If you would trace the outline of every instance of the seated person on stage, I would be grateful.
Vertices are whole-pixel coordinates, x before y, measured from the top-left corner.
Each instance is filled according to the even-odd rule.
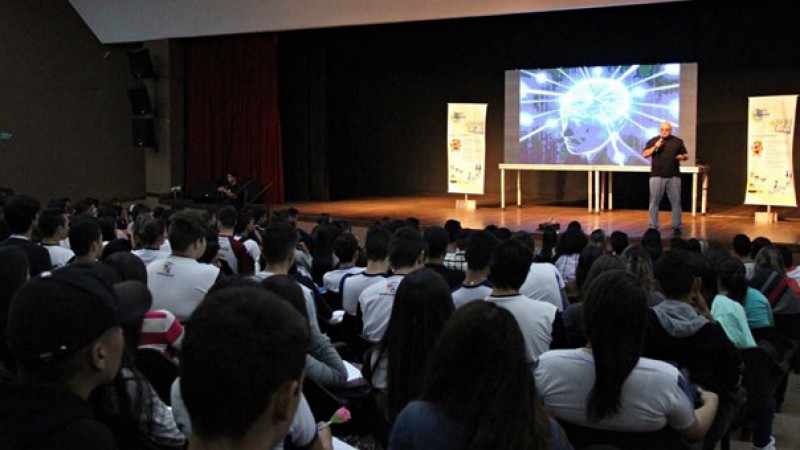
[[[389,260],[393,271],[393,275],[364,289],[358,298],[358,308],[362,315],[363,327],[362,335],[369,341],[378,342],[382,339],[388,325],[397,288],[404,276],[423,267],[427,250],[427,244],[419,232],[409,227],[400,228],[389,241]]]
[[[140,244],[139,248],[135,249],[132,253],[137,256],[147,265],[156,259],[168,257],[171,252],[161,249],[166,240],[166,230],[163,220],[144,215],[136,221],[136,235]]]
[[[52,268],[49,252],[44,248],[31,241],[38,214],[41,208],[39,201],[26,195],[19,194],[8,199],[3,207],[3,218],[11,236],[0,242],[0,246],[14,245],[20,247],[27,253],[29,261],[29,269],[31,277],[35,276]]]
[[[197,261],[206,251],[206,219],[202,213],[188,210],[176,213],[172,216],[168,235],[172,250],[169,256],[154,260],[147,268],[148,286],[153,296],[153,309],[165,309],[171,312],[181,321],[186,321],[220,275],[220,269],[214,265],[201,263]]]
[[[343,233],[336,238],[333,243],[334,253],[339,261],[339,266],[334,270],[328,272],[323,275],[323,285],[327,292],[340,293],[340,284],[343,278],[348,275],[358,274],[364,272],[365,268],[356,266],[356,261],[358,260],[360,252],[358,241],[354,235],[350,233]]]
[[[666,299],[648,311],[648,323],[642,356],[675,363],[680,370],[687,370],[691,382],[719,394],[720,404],[715,421],[705,441],[712,446],[724,433],[735,405],[739,400],[739,386],[742,370],[742,362],[739,352],[727,337],[722,327],[714,322],[705,300],[700,293],[701,280],[693,275],[691,256],[684,251],[673,250],[663,254],[656,263],[654,273],[659,288]]]
[[[389,275],[390,269],[388,255],[388,248],[391,235],[388,231],[382,228],[374,227],[368,231],[364,248],[367,261],[367,268],[362,272],[345,276],[340,280],[339,291],[342,298],[343,309],[350,316],[356,316],[359,296],[366,288],[385,279]]]
[[[591,284],[582,303],[585,330],[588,338],[588,345],[582,348],[547,352],[541,356],[534,372],[536,388],[546,410],[560,420],[584,427],[626,432],[648,432],[660,430],[667,426],[691,441],[702,439],[713,421],[718,402],[717,394],[708,391],[700,390],[701,407],[695,410],[687,382],[677,368],[664,362],[641,357],[642,342],[647,321],[648,299],[646,292],[632,275],[621,269],[600,274]]]
[[[567,343],[560,313],[554,305],[538,300],[534,300],[518,292],[525,280],[532,262],[533,255],[529,248],[517,240],[501,242],[494,250],[490,267],[493,289],[491,294],[484,299],[508,310],[513,314],[519,325],[525,340],[528,361],[535,362],[541,354],[553,348],[563,348]]]
[[[192,325],[187,331],[180,382],[180,393],[191,420],[192,435],[189,441],[189,449],[273,448],[286,439],[300,403],[305,355],[310,342],[307,322],[297,311],[274,295],[257,288],[229,288],[211,294],[192,316]],[[321,427],[320,438],[313,432],[309,442],[290,442],[310,448],[330,448],[330,434],[327,428]]]
[[[525,342],[515,319],[508,311],[490,302],[475,301],[457,310],[447,324],[430,357],[419,400],[410,402],[396,419],[389,440],[389,448],[400,450],[433,449],[499,449],[526,448],[565,450],[572,448],[557,423],[544,413],[537,398],[531,369],[526,357]]]
[[[555,305],[560,312],[564,310],[566,301],[565,284],[558,269],[552,263],[538,262],[534,259],[530,266],[529,270],[524,283],[520,288],[520,293],[529,297],[535,300],[540,300]],[[514,237],[520,239],[535,253],[535,242],[528,232],[523,232]]]
[[[221,204],[229,204],[233,206],[238,210],[244,206],[244,196],[243,187],[238,179],[238,172],[232,169],[226,173],[226,183],[223,185],[217,188]]]
[[[448,241],[447,248],[444,259],[444,265],[448,268],[465,272],[467,271],[467,264],[465,256],[466,247],[470,233],[469,230],[462,229],[460,221],[449,219],[444,223],[444,228],[448,236]]]
[[[466,277],[461,287],[455,290],[452,294],[453,302],[455,307],[459,308],[470,302],[483,299],[490,295],[493,285],[489,280],[491,256],[498,243],[498,239],[492,233],[485,231],[480,231],[472,234],[466,248],[466,257],[467,267]]]
[[[113,288],[100,278],[88,279],[75,272],[93,271],[91,267],[74,267],[68,266],[33,279],[18,290],[11,304],[7,330],[8,342],[17,364],[19,382],[0,382],[0,448],[56,449],[61,448],[96,450],[117,448],[114,437],[108,428],[96,419],[92,408],[87,401],[91,392],[97,387],[112,381],[119,370],[124,343],[122,324],[138,313],[138,305],[129,299],[118,297]]]
[[[463,271],[447,268],[443,263],[447,246],[448,240],[447,232],[441,227],[432,226],[428,227],[424,230],[424,236],[428,249],[426,256],[426,260],[425,267],[433,270],[444,278],[451,290],[456,289],[460,286],[465,277],[465,273]]]
[[[61,241],[67,238],[69,231],[69,218],[63,210],[59,209],[45,209],[40,214],[37,223],[37,225],[42,237],[41,245],[49,252],[50,257],[53,268],[60,267],[66,265],[74,255],[73,251],[67,248],[61,247]]]
[[[234,207],[230,206],[226,206],[217,211],[217,221],[219,228],[218,237],[218,241],[220,248],[219,256],[226,261],[234,273],[245,276],[254,274],[257,260],[250,255],[245,245],[234,236],[234,229],[237,223],[238,213]]]
[[[103,251],[102,234],[98,220],[92,216],[84,214],[80,216],[75,216],[72,221],[69,233],[69,237],[70,247],[75,254],[71,264],[90,264],[96,262]]]

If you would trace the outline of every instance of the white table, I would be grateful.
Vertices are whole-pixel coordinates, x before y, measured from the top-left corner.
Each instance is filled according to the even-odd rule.
[[[522,202],[521,175],[522,171],[564,171],[587,172],[588,211],[598,213],[605,209],[606,197],[608,201],[608,210],[613,210],[613,188],[612,184],[614,172],[637,172],[650,173],[650,166],[582,165],[532,164],[499,164],[501,175],[501,208],[505,209],[506,205],[505,196],[506,192],[505,175],[505,170],[514,170],[518,173],[516,180],[517,206],[521,206]],[[680,166],[681,173],[692,173],[692,206],[691,211],[692,217],[696,217],[698,190],[701,194],[701,213],[706,214],[707,204],[708,178],[710,171],[710,165],[699,165],[695,166]],[[698,176],[702,174],[702,183],[698,185]]]

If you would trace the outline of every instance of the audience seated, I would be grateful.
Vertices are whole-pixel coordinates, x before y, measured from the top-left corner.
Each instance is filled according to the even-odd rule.
[[[711,312],[716,322],[720,324],[731,342],[739,349],[751,348],[757,346],[749,327],[745,309],[743,305],[747,289],[744,265],[735,258],[729,257],[718,262],[715,268],[717,276],[719,293],[714,297],[711,308]]]
[[[324,387],[334,389],[343,387],[347,381],[347,370],[342,359],[332,344],[329,338],[310,322],[310,329],[311,345],[306,356],[305,368],[307,377]],[[305,317],[308,318],[307,299],[304,295],[300,285],[293,279],[285,275],[275,275],[262,280],[260,285],[268,291],[273,293],[287,301]]]
[[[490,268],[493,286],[492,293],[484,299],[510,311],[517,321],[525,340],[527,359],[531,362],[535,362],[541,354],[552,348],[564,348],[567,343],[560,313],[554,305],[543,301],[534,300],[518,292],[527,277],[532,261],[532,251],[522,243],[516,240],[509,240],[498,245],[493,252]]]
[[[451,290],[457,289],[461,284],[465,278],[465,272],[463,271],[449,268],[444,265],[444,260],[448,242],[448,234],[442,227],[435,226],[425,228],[423,235],[427,244],[427,248],[425,266],[434,271],[444,278]]]
[[[388,252],[393,274],[384,280],[375,283],[364,289],[358,298],[358,309],[361,314],[363,325],[362,335],[366,340],[377,343],[382,339],[388,325],[391,314],[394,297],[400,283],[406,275],[423,267],[427,250],[427,246],[425,241],[418,231],[404,226],[394,234],[389,242]]]
[[[789,339],[800,339],[800,298],[797,285],[793,280],[786,276],[785,267],[780,252],[775,246],[767,245],[761,248],[755,258],[755,274],[750,281],[750,286],[758,290],[767,298],[770,303],[776,327]]]
[[[491,259],[492,253],[498,242],[497,238],[491,233],[486,231],[479,231],[472,234],[467,245],[465,254],[467,265],[466,277],[462,284],[459,288],[452,292],[453,303],[456,308],[461,307],[472,301],[485,299],[491,293],[492,285],[489,279],[490,272],[489,267]]]
[[[186,338],[180,383],[180,393],[191,421],[192,432],[189,449],[226,449],[238,447],[273,448],[286,438],[301,399],[302,376],[306,351],[310,342],[307,321],[295,309],[272,294],[258,288],[244,288],[221,289],[208,297],[193,314]],[[318,436],[312,433],[311,442],[295,442],[293,444],[311,447]],[[320,435],[329,441],[331,435],[324,432]]]
[[[589,286],[582,307],[588,345],[580,349],[551,351],[543,354],[535,371],[536,388],[546,410],[560,420],[586,427],[625,432],[650,432],[669,427],[689,440],[695,441],[703,438],[713,421],[718,402],[717,395],[709,391],[699,390],[701,407],[695,410],[687,382],[676,367],[664,362],[641,357],[642,340],[647,323],[648,301],[647,294],[635,277],[623,270],[612,270],[599,275]]]
[[[639,281],[642,286],[648,293],[649,305],[654,306],[664,300],[663,294],[655,289],[655,280],[653,272],[653,264],[649,253],[640,246],[629,246],[623,251],[621,255],[628,269]]]
[[[52,264],[49,253],[46,249],[32,242],[33,231],[36,227],[36,220],[41,207],[39,201],[26,195],[19,194],[7,199],[3,209],[3,218],[10,234],[7,238],[0,243],[0,247],[15,246],[22,248],[28,256],[30,276],[33,277],[52,268]]]
[[[742,393],[739,388],[742,369],[741,357],[735,346],[730,342],[721,326],[715,323],[705,300],[700,293],[701,281],[692,274],[690,255],[678,250],[664,253],[655,264],[655,276],[659,288],[667,299],[648,310],[648,323],[642,356],[675,363],[679,369],[688,371],[689,381],[719,395],[720,407],[711,430],[704,443],[705,448],[713,448],[714,443],[726,432],[737,407],[741,402]]]
[[[754,263],[751,257],[752,244],[750,238],[744,234],[738,234],[732,239],[733,255],[742,262],[745,268],[745,275],[747,280],[751,280],[755,272],[755,268]]]
[[[108,428],[96,419],[92,408],[87,401],[91,392],[97,387],[110,382],[118,375],[124,344],[122,325],[140,316],[143,306],[141,297],[130,296],[127,290],[116,291],[92,265],[76,265],[45,273],[20,288],[12,301],[7,328],[8,341],[17,364],[19,383],[0,383],[0,448],[32,448],[117,449],[115,437]]]
[[[447,248],[444,259],[444,263],[445,267],[463,272],[467,272],[467,263],[465,253],[470,234],[470,231],[461,227],[461,223],[458,220],[450,219],[444,223],[444,228],[448,236],[448,241]]]
[[[523,284],[519,289],[520,293],[532,299],[546,302],[554,305],[559,311],[563,311],[567,303],[567,295],[565,291],[565,283],[559,271],[553,264],[544,262],[538,262],[534,259],[530,265],[529,271]],[[520,240],[535,254],[535,243],[528,233],[513,237]]]
[[[181,211],[172,216],[169,232],[169,240],[171,244],[172,252],[169,256],[157,259],[150,263],[147,268],[148,287],[153,295],[153,309],[167,309],[180,320],[185,322],[220,275],[220,269],[213,265],[201,263],[197,261],[206,251],[206,220],[201,213],[190,211]]]
[[[237,223],[238,213],[236,209],[232,206],[226,206],[217,211],[217,222],[219,227],[218,238],[218,242],[220,247],[219,256],[226,261],[234,274],[251,275],[255,274],[255,266],[257,259],[250,255],[244,244],[234,237],[234,229]]]
[[[354,235],[350,233],[343,233],[334,240],[333,245],[334,254],[339,261],[338,267],[334,270],[329,271],[323,275],[323,281],[322,285],[328,293],[340,294],[340,283],[345,276],[361,273],[365,271],[365,267],[357,267],[356,262],[359,256],[360,252],[358,241]]]
[[[574,282],[576,278],[576,273],[579,257],[581,252],[588,243],[585,235],[578,224],[577,227],[569,228],[559,237],[556,249],[556,254],[555,265],[558,269],[565,283]]]
[[[574,348],[585,346],[587,343],[587,337],[584,330],[582,302],[570,304],[563,313],[563,322],[569,343],[569,347]],[[615,255],[609,254],[604,254],[596,259],[589,270],[582,285],[580,296],[582,298],[586,295],[588,288],[593,280],[603,273],[612,270],[626,270],[625,264],[621,258]]]
[[[62,247],[60,242],[68,237],[69,229],[69,218],[62,209],[45,209],[40,214],[37,222],[37,226],[41,236],[41,244],[49,253],[53,268],[64,266],[73,258],[74,254],[72,250]]]
[[[75,254],[74,258],[69,262],[72,264],[91,264],[96,262],[102,253],[103,249],[102,235],[99,222],[94,216],[84,214],[72,217],[69,233],[69,237],[70,247]]]
[[[630,246],[628,234],[622,231],[616,230],[611,233],[609,240],[612,251],[612,253],[618,255],[622,255],[624,251]]]
[[[359,297],[364,290],[371,285],[382,281],[389,275],[390,269],[388,255],[389,242],[391,235],[385,228],[373,227],[367,233],[364,250],[367,258],[367,266],[363,272],[344,276],[340,282],[339,291],[342,297],[342,305],[347,315],[356,316]]]
[[[386,332],[380,342],[372,353],[367,372],[373,388],[378,391],[377,403],[385,413],[387,420],[392,422],[408,402],[418,397],[422,388],[424,373],[430,354],[445,324],[450,317],[454,309],[453,303],[448,286],[436,272],[427,268],[415,271],[405,276],[398,286]]]
[[[515,318],[506,310],[491,302],[475,301],[457,310],[445,328],[431,355],[419,400],[410,402],[398,416],[391,433],[388,448],[399,450],[411,450],[431,448],[444,449],[468,449],[551,448],[555,450],[571,449],[559,427],[540,409],[528,360],[525,341]]]
[[[163,250],[162,247],[166,241],[166,231],[164,221],[147,215],[143,215],[136,221],[135,228],[139,243],[138,247],[134,249],[132,253],[137,256],[147,265],[157,259],[165,258],[169,256],[169,252]]]
[[[21,248],[17,246],[0,247],[0,370],[15,371],[16,364],[7,343],[7,336],[6,331],[10,304],[15,292],[29,280],[29,266],[27,253]]]

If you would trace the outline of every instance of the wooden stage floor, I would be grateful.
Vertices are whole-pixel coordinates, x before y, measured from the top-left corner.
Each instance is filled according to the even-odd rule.
[[[482,228],[491,224],[515,230],[537,231],[538,224],[552,220],[561,224],[562,230],[572,220],[578,220],[587,232],[601,227],[607,235],[616,230],[624,231],[633,239],[639,239],[647,227],[647,210],[614,210],[594,214],[588,211],[586,205],[560,206],[534,199],[524,199],[521,208],[511,204],[504,210],[500,208],[499,196],[482,196],[477,199],[479,208],[470,211],[455,209],[455,201],[461,197],[457,195],[432,196],[369,198],[327,202],[296,202],[270,206],[275,211],[293,206],[300,211],[300,221],[315,222],[320,213],[328,213],[336,219],[345,219],[355,226],[368,226],[376,220],[386,216],[393,219],[418,218],[423,226],[442,225],[449,219],[458,219],[465,228]],[[706,239],[728,247],[735,234],[744,233],[751,237],[764,236],[775,242],[796,246],[800,243],[800,211],[796,208],[774,208],[781,218],[778,223],[769,225],[757,225],[752,217],[756,207],[741,205],[735,206],[710,204],[706,216],[699,213],[693,219],[690,212],[683,213],[684,238],[694,237]],[[666,240],[670,237],[670,211],[660,211],[661,230]]]

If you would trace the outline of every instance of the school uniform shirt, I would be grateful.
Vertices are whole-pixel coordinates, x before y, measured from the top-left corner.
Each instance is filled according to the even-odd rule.
[[[148,287],[153,296],[153,302],[152,309],[165,309],[171,312],[181,321],[186,321],[216,281],[220,273],[219,268],[213,265],[200,263],[191,258],[174,255],[164,258],[156,259],[147,266],[148,282]]]
[[[341,295],[343,308],[347,314],[354,316],[357,314],[358,300],[362,292],[373,284],[384,281],[389,276],[385,273],[375,274],[368,274],[362,271],[361,273],[345,275],[341,280],[339,286],[339,292]]]
[[[493,287],[491,282],[486,280],[481,283],[474,285],[463,284],[451,294],[453,299],[454,307],[459,308],[475,300],[482,300],[490,295]]]
[[[404,275],[393,275],[380,282],[374,284],[365,289],[358,298],[358,307],[362,311],[363,330],[362,335],[368,340],[372,342],[379,342],[387,329],[397,288],[403,279]]]
[[[52,266],[54,269],[60,267],[67,265],[70,259],[74,258],[74,252],[57,244],[41,244],[49,253]]]

